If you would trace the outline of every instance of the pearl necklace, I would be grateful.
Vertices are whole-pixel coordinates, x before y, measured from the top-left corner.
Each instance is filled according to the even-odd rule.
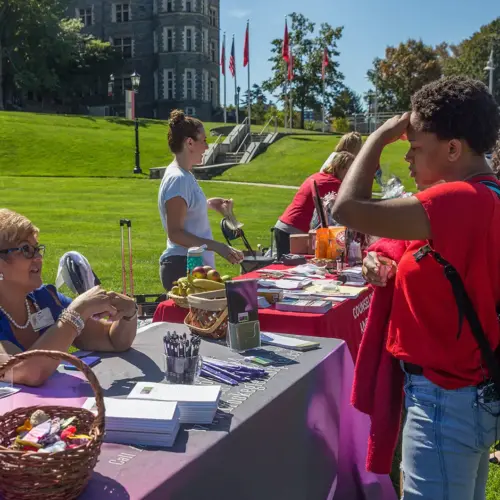
[[[0,309],[10,322],[17,328],[22,330],[27,329],[30,324],[31,314],[29,303],[27,299],[25,299],[25,302],[27,314],[27,319],[25,324],[23,325],[19,325],[5,309],[1,306],[0,305]]]

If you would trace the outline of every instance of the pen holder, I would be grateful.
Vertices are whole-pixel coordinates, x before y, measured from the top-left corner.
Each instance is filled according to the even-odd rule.
[[[165,361],[165,379],[168,383],[177,384],[192,384],[196,382],[200,374],[202,363],[201,356],[183,357],[179,357],[164,355]]]

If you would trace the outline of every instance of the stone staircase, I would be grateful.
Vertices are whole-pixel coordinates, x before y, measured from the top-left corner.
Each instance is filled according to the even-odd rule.
[[[210,179],[221,174],[228,169],[236,165],[248,163],[256,156],[266,150],[268,146],[274,142],[277,138],[276,125],[274,132],[265,132],[271,122],[271,120],[266,124],[260,133],[249,132],[248,122],[246,118],[241,124],[235,126],[226,138],[219,136],[215,142],[210,145],[204,156],[203,164],[193,168],[193,172],[198,179]],[[166,167],[150,168],[150,178],[162,178]]]

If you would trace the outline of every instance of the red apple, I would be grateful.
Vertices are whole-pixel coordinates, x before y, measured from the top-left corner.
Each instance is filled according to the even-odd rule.
[[[207,274],[202,266],[197,266],[199,267],[194,268],[192,272],[192,274],[193,278],[200,279],[205,279],[207,275]]]
[[[203,266],[204,271],[207,273],[212,270],[212,267],[207,265],[208,266]]]
[[[207,275],[207,279],[214,281],[220,281],[220,275],[217,271],[212,269],[213,270],[208,271]]]

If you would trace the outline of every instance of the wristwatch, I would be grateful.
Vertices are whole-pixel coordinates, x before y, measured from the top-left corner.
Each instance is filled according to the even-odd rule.
[[[126,316],[122,317],[122,319],[126,321],[130,321],[134,319],[137,316],[138,312],[138,307],[137,303],[134,302],[135,306],[135,311],[133,315],[128,317]]]

